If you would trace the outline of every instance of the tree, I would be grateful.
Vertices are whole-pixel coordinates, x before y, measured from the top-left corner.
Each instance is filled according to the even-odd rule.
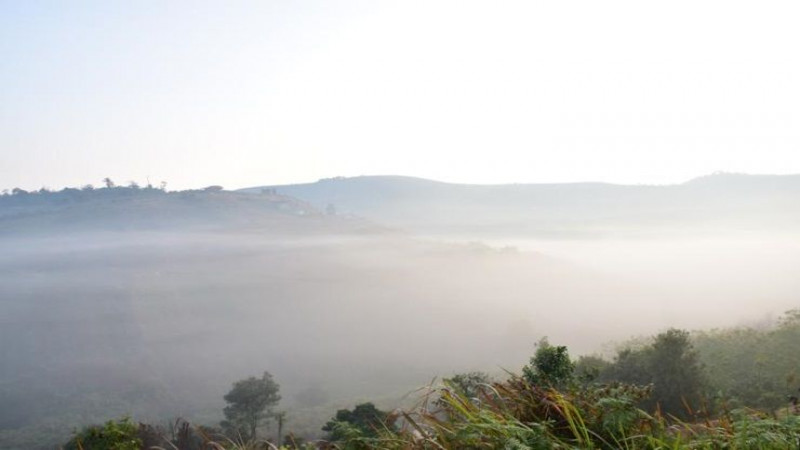
[[[261,378],[250,377],[236,382],[224,398],[228,405],[223,409],[226,420],[221,423],[223,427],[238,434],[243,438],[248,440],[256,438],[257,427],[273,415],[272,409],[280,401],[279,386],[268,372],[264,372]]]
[[[455,389],[457,393],[468,398],[478,398],[486,386],[491,384],[492,381],[490,376],[483,372],[475,371],[477,372],[459,373],[450,378],[444,380],[446,384]]]
[[[108,189],[115,187],[115,183],[113,181],[110,177],[107,177],[102,180],[106,187],[106,188],[110,188]]]
[[[369,437],[376,437],[378,430],[384,428],[389,413],[377,409],[372,402],[357,405],[352,411],[345,409],[338,410],[334,418],[326,423],[322,430],[329,433],[328,440],[333,441],[339,441],[345,439],[348,435],[354,431],[360,436]]]
[[[528,382],[535,385],[544,385],[554,387],[562,387],[568,382],[572,380],[574,369],[574,365],[571,361],[566,346],[554,346],[550,345],[547,339],[544,338],[539,341],[535,355],[530,359],[530,364],[523,368],[523,378]]]
[[[687,405],[695,407],[699,405],[703,391],[703,371],[690,340],[689,334],[686,330],[671,329],[656,336],[651,351],[649,367],[654,386],[653,401],[666,412],[681,417],[688,417]]]
[[[699,405],[705,388],[704,370],[693,347],[687,330],[670,329],[657,335],[650,344],[641,348],[629,348],[620,350],[613,364],[608,370],[608,375],[602,378],[640,385],[653,384],[653,393],[651,398],[643,402],[643,407],[648,410],[659,409],[664,413],[687,419],[691,415],[686,406],[694,408]]]
[[[277,438],[277,445],[280,446],[282,445],[283,435],[283,429],[287,414],[286,411],[281,411],[274,414],[275,418],[278,423]]]
[[[599,356],[589,355],[582,356],[576,361],[574,370],[575,378],[582,383],[590,383],[598,380],[601,375],[609,370],[611,363]]]

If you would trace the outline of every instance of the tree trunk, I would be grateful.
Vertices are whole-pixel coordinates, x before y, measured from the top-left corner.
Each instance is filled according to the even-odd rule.
[[[278,429],[277,444],[279,448],[282,444],[282,440],[283,436],[282,432],[283,428],[283,423],[284,419],[283,414],[279,414],[278,417]]]

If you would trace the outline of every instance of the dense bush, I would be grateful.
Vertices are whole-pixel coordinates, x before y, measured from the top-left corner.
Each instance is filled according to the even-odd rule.
[[[137,450],[143,447],[143,441],[138,436],[139,426],[133,422],[129,418],[125,418],[118,421],[109,421],[102,425],[90,426],[85,428],[76,435],[65,447],[66,450]]]
[[[389,414],[376,408],[372,403],[363,403],[358,405],[352,410],[342,409],[337,412],[334,418],[323,427],[323,431],[328,432],[327,440],[333,442],[355,441],[355,439],[372,438],[376,437],[381,431],[387,428],[387,421]]]

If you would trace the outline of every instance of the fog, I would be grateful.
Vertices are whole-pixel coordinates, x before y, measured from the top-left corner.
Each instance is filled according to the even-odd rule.
[[[519,370],[533,352],[535,343],[541,336],[570,347],[573,354],[607,352],[617,342],[672,326],[692,329],[762,323],[796,305],[800,248],[794,236],[757,235],[741,237],[605,240],[487,239],[481,244],[461,235],[420,237],[401,233],[276,237],[268,233],[127,231],[0,239],[0,310],[1,394],[8,408],[2,419],[4,428],[41,426],[51,420],[79,424],[127,413],[153,420],[182,415],[213,422],[219,419],[223,395],[235,380],[268,370],[280,381],[284,408],[316,411],[303,431],[313,434],[327,414],[358,399],[396,399],[436,377],[469,370]]]
[[[483,240],[489,245],[514,248],[525,252],[536,251],[590,271],[596,276],[638,292],[634,297],[619,296],[615,302],[619,307],[627,298],[634,302],[628,305],[635,314],[621,314],[617,329],[605,333],[618,331],[626,336],[638,332],[649,333],[656,329],[674,326],[695,329],[766,323],[784,311],[798,306],[797,293],[800,283],[796,275],[800,262],[800,236],[784,233],[749,232],[737,234],[723,234],[713,237],[702,234],[679,237],[642,237],[599,239],[574,239],[488,238]],[[469,238],[449,237],[454,242],[465,242]],[[587,299],[576,299],[574,305],[580,305]],[[586,348],[579,342],[573,342],[577,347]]]
[[[792,412],[800,414],[800,352],[800,276],[800,88],[794,59],[799,5],[722,2],[402,2],[398,1],[295,2],[0,2],[0,449],[59,448],[84,427],[125,417],[157,427],[181,417],[193,426],[220,427],[213,439],[234,437],[244,422],[222,425],[225,396],[238,381],[270,372],[283,399],[264,411],[265,426],[248,434],[281,443],[275,418],[287,419],[282,430],[306,440],[324,437],[321,427],[341,409],[372,401],[383,412],[415,404],[420,388],[456,374],[482,370],[499,381],[527,365],[542,339],[569,349],[569,356],[603,355],[609,373],[577,371],[571,382],[608,381],[651,385],[661,418],[660,389],[675,380],[659,355],[642,352],[623,365],[612,362],[622,348],[673,327],[689,331],[751,327],[735,348],[719,351],[728,334],[681,333],[679,368],[704,364],[710,401],[695,413],[750,406],[772,413],[792,390]],[[574,442],[626,442],[657,432],[621,407],[635,403],[636,390],[625,388],[607,398],[587,391],[574,405],[595,402],[600,432],[588,426]],[[532,424],[526,414],[510,417],[539,437],[567,430],[549,412]],[[782,330],[775,323],[792,308],[796,323],[769,346],[760,335]],[[701,392],[700,368],[688,371],[692,390],[670,389],[674,395]],[[529,378],[535,391],[558,377]],[[668,439],[683,439],[660,420]],[[643,423],[630,433],[620,423]],[[705,419],[711,437],[720,428]],[[563,357],[558,372],[571,372]]]

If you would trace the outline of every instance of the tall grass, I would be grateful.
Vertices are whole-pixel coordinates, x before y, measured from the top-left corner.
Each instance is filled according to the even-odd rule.
[[[408,411],[397,411],[389,420],[392,425],[381,430],[376,439],[356,435],[331,447],[343,450],[379,449],[409,450],[506,449],[623,449],[628,450],[651,449],[800,449],[800,417],[793,415],[777,416],[757,413],[751,410],[737,410],[713,420],[707,418],[688,422],[643,411],[635,405],[649,389],[622,385],[574,387],[563,391],[530,385],[520,378],[512,377],[509,381],[484,386],[478,396],[468,397],[446,382],[427,391],[418,406]]]
[[[399,450],[460,450],[464,449],[547,450],[551,449],[700,450],[800,449],[800,417],[788,409],[779,414],[740,409],[726,412],[717,418],[697,417],[686,422],[657,412],[650,414],[636,406],[650,393],[650,388],[619,384],[573,384],[559,389],[532,384],[523,378],[512,375],[508,381],[482,384],[468,395],[457,386],[446,381],[428,387],[421,393],[419,402],[411,409],[394,411],[383,424],[376,425],[370,434],[345,422],[338,422],[338,442],[319,441],[301,446],[279,447],[267,441],[244,441],[209,435],[200,427],[191,427],[185,422],[176,423],[177,434],[164,445],[143,447],[167,450],[277,450],[290,449],[369,450],[376,449]],[[128,421],[108,422],[105,430],[123,428],[129,435],[136,428]],[[78,439],[76,449],[87,450],[95,448],[84,445],[87,441]],[[131,442],[127,433],[120,442],[126,445]],[[139,424],[140,435],[146,425]]]

